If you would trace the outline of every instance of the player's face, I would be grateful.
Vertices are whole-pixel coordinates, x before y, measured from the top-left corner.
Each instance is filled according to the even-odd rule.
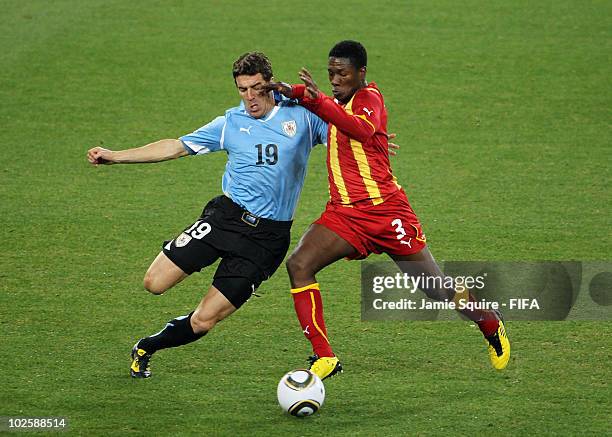
[[[266,115],[275,105],[273,94],[271,91],[267,92],[263,90],[263,85],[269,82],[265,81],[261,73],[257,73],[256,75],[241,75],[236,77],[236,85],[240,95],[244,103],[246,111],[254,118],[260,118]]]
[[[347,103],[355,93],[359,89],[365,86],[365,67],[358,69],[353,66],[348,58],[340,58],[330,57],[328,63],[329,80],[332,87],[333,96],[341,103]]]

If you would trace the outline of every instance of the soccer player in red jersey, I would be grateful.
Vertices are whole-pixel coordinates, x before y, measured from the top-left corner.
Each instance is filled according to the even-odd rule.
[[[315,354],[311,359],[311,370],[323,379],[342,371],[342,365],[331,349],[324,319],[320,289],[315,276],[323,268],[343,258],[362,259],[372,253],[389,255],[404,272],[414,276],[444,277],[429,250],[419,221],[391,170],[388,150],[387,115],[382,94],[375,83],[366,83],[367,55],[365,48],[356,41],[342,41],[334,46],[329,53],[328,69],[333,98],[321,92],[307,70],[303,68],[298,75],[304,84],[290,86],[284,83],[272,83],[268,86],[292,98],[297,98],[301,104],[328,123],[328,137],[327,160],[330,199],[322,216],[310,226],[287,261],[296,313],[305,335],[311,343]],[[491,362],[496,369],[505,369],[510,355],[510,346],[500,314],[494,311],[478,309],[465,309],[460,312],[477,324],[485,337]],[[452,288],[436,287],[441,281],[431,281],[433,287],[422,289],[428,297],[441,301],[476,302],[468,290],[460,292]]]

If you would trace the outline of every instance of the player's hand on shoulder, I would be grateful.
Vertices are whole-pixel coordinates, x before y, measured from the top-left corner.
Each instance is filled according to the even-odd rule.
[[[87,154],[87,158],[89,162],[93,165],[107,164],[108,165],[114,163],[112,159],[112,151],[101,147],[95,147],[88,150]]]

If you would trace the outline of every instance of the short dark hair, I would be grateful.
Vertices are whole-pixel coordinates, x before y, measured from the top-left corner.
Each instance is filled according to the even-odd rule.
[[[258,52],[247,52],[239,57],[233,64],[233,70],[232,72],[235,80],[237,76],[244,75],[252,76],[261,73],[265,81],[269,81],[273,77],[272,66],[270,61],[265,54]]]
[[[329,57],[342,58],[348,58],[353,66],[357,69],[367,66],[367,53],[365,48],[360,42],[349,40],[345,40],[336,44],[329,52]]]

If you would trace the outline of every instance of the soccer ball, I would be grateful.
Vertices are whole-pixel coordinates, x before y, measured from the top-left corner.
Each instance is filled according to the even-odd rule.
[[[282,409],[292,415],[301,417],[311,415],[318,411],[324,402],[325,394],[325,389],[323,383],[320,378],[309,370],[299,369],[287,373],[281,379],[278,385],[277,392],[278,402]]]

